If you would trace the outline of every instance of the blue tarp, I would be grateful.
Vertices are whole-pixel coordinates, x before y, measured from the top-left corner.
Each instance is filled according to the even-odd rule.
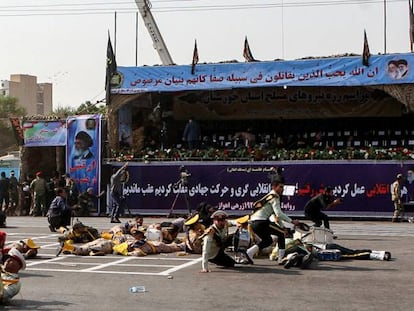
[[[195,74],[191,74],[191,65],[139,67],[118,67],[118,72],[122,78],[119,86],[113,86],[111,92],[115,94],[132,94],[146,92],[171,92],[197,90],[269,87],[314,86],[353,86],[399,84],[414,83],[414,73],[411,69],[414,64],[414,54],[404,53],[406,54],[392,54],[371,56],[369,60],[369,66],[363,66],[361,56],[285,61],[240,63],[196,64]]]

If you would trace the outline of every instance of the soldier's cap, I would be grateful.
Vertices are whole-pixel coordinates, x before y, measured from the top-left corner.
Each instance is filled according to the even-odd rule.
[[[184,225],[188,226],[193,224],[196,223],[199,219],[199,214],[195,214],[195,215],[189,217],[184,223]]]
[[[403,177],[403,175],[401,174],[397,174],[396,178],[398,179],[402,179]]]
[[[4,261],[8,259],[8,258],[12,258],[19,262],[20,264],[20,269],[23,270],[26,268],[26,262],[23,255],[20,252],[17,248],[11,248],[8,253],[4,255]]]
[[[37,245],[32,239],[29,238],[25,240],[20,241],[23,243],[27,245],[28,247],[32,249],[37,249],[41,247]]]
[[[221,210],[217,210],[219,211],[215,211],[211,216],[212,219],[227,219],[228,217],[227,213]]]
[[[250,217],[250,215],[246,215],[244,216],[237,219],[236,218],[236,222],[240,224],[244,224],[247,223]]]

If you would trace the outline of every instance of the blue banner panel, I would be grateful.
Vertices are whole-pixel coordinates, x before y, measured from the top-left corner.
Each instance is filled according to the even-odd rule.
[[[100,134],[101,128],[100,123],[101,119],[101,115],[81,115],[79,116],[71,116],[67,118],[67,144],[66,165],[68,172],[76,184],[79,192],[84,192],[91,186],[95,195],[99,194],[100,190],[100,163],[101,159]]]
[[[243,63],[199,64],[195,66],[195,74],[191,74],[191,65],[172,66],[118,67],[118,72],[120,76],[120,84],[113,86],[111,93],[128,94],[147,92],[166,92],[192,90],[204,90],[213,89],[218,90],[240,88],[309,86],[357,86],[413,83],[414,75],[412,68],[414,64],[414,54],[389,54],[385,55],[374,55],[370,57],[370,66],[362,66],[362,60],[360,56],[334,58],[325,58],[301,60]]]
[[[35,120],[31,121],[23,121],[24,145],[26,147],[53,146],[65,146],[67,137],[66,136],[66,121],[38,121]]]
[[[174,210],[187,212],[185,198],[186,194],[193,211],[200,202],[206,202],[216,206],[222,210],[247,213],[251,211],[253,203],[270,191],[270,180],[269,175],[273,166],[283,167],[286,184],[294,187],[294,195],[285,195],[283,201],[283,209],[290,213],[303,215],[303,209],[306,202],[313,196],[319,193],[328,185],[333,187],[335,195],[344,199],[344,203],[336,207],[331,212],[346,215],[367,215],[378,214],[391,216],[393,209],[390,192],[390,184],[394,181],[397,174],[401,173],[407,177],[407,171],[414,168],[414,162],[400,162],[336,161],[331,163],[315,161],[310,162],[300,161],[293,162],[264,162],[260,164],[248,162],[243,163],[222,162],[211,163],[189,162],[153,163],[144,164],[130,163],[128,167],[130,178],[124,189],[128,206],[132,213],[161,213],[168,212],[177,198]],[[403,188],[404,200],[409,201],[414,201],[414,181],[409,178]],[[189,187],[184,187],[179,184],[180,178],[180,168],[183,163],[191,175],[188,179]],[[116,168],[123,163],[111,163]]]

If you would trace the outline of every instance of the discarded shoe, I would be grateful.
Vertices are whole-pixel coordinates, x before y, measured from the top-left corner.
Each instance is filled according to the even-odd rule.
[[[302,262],[300,266],[301,269],[305,269],[309,268],[310,264],[311,264],[314,258],[313,254],[312,253],[308,253],[310,254],[305,255],[302,260]]]
[[[384,260],[387,261],[391,260],[391,253],[387,251],[386,251],[384,255]]]
[[[247,261],[247,263],[253,265],[254,263],[253,259],[251,258],[247,252],[245,254],[245,258]]]
[[[114,218],[112,218],[110,222],[113,223],[120,223],[122,222],[118,219]]]
[[[297,262],[299,258],[299,254],[297,253],[292,253],[287,256],[287,260],[284,264],[284,268],[287,269],[288,269],[295,265]]]
[[[106,254],[102,251],[90,251],[89,256],[103,256]]]

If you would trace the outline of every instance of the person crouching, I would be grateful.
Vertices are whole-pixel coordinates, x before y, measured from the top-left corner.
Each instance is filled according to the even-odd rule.
[[[204,273],[210,272],[208,265],[209,261],[219,266],[228,267],[234,267],[235,263],[235,260],[227,254],[224,251],[226,247],[231,245],[232,241],[232,235],[228,235],[228,230],[227,221],[228,215],[223,211],[220,210],[213,213],[211,217],[213,220],[213,224],[207,229],[202,237],[203,241],[202,258],[202,268],[201,272]]]
[[[51,204],[47,213],[48,220],[49,224],[49,228],[51,232],[54,232],[61,227],[65,227],[70,225],[70,220],[72,213],[71,209],[66,203],[67,199],[67,195],[66,191],[62,188],[56,188],[56,196],[53,200]]]

